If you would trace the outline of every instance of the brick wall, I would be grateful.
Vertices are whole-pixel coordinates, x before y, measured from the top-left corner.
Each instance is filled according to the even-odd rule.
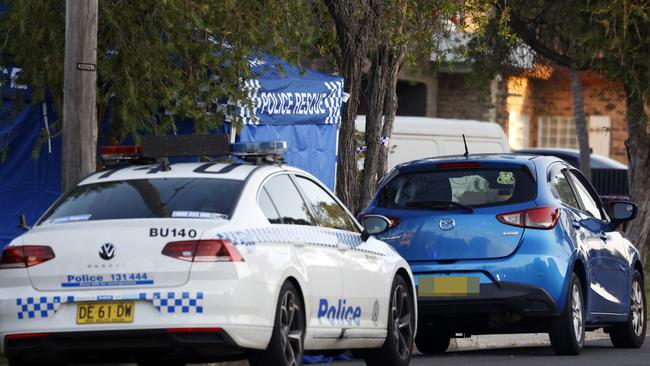
[[[530,143],[531,147],[537,146],[539,119],[540,115],[572,117],[573,113],[568,70],[564,68],[555,68],[545,77],[511,76],[506,84],[508,90],[506,107],[508,111],[517,110],[527,114],[530,119]],[[610,157],[623,163],[627,163],[627,156],[624,143],[627,138],[627,124],[625,118],[625,100],[622,88],[619,84],[612,83],[604,79],[594,72],[583,72],[581,75],[586,116],[595,115],[609,116],[611,125],[610,136]],[[504,124],[508,133],[507,120]],[[508,114],[504,113],[506,120]],[[519,82],[518,87],[515,81]]]
[[[439,73],[438,78],[437,103],[437,111],[436,116],[442,118],[449,118],[466,119],[486,121],[490,120],[491,115],[490,111],[493,107],[491,103],[491,93],[489,84],[479,85],[475,85],[466,74],[458,73]]]

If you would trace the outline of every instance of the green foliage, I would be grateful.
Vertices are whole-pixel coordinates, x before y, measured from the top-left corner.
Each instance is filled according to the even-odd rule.
[[[592,31],[581,35],[581,41],[597,50],[591,57],[592,65],[612,79],[622,81],[630,91],[647,100],[650,95],[650,3],[644,0],[612,0],[602,1],[584,0],[585,4],[583,11],[589,15]]]
[[[216,105],[216,100],[228,98],[235,103],[247,103],[246,90],[241,89],[241,80],[252,76],[249,60],[258,51],[267,52],[296,63],[304,57],[318,52],[318,42],[314,39],[316,25],[310,15],[319,4],[309,0],[281,0],[267,1],[245,0],[213,0],[201,1],[179,0],[100,0],[99,5],[97,62],[97,90],[98,122],[110,108],[111,125],[110,142],[120,142],[127,134],[162,133],[175,129],[175,121],[192,118],[199,133],[221,124],[226,111]],[[65,36],[65,0],[7,0],[9,12],[0,19],[0,51],[4,57],[3,63],[12,63],[23,68],[19,81],[32,87],[34,104],[43,101],[48,93],[52,96],[56,112],[62,111],[63,68]]]

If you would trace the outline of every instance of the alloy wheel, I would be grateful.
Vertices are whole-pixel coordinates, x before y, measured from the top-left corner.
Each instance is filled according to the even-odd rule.
[[[391,314],[393,323],[393,341],[396,342],[398,354],[401,359],[406,359],[410,355],[413,342],[413,319],[412,308],[408,291],[403,285],[398,285],[394,290],[391,310]]]
[[[578,285],[574,283],[572,289],[572,312],[573,328],[576,341],[579,343],[582,341],[583,333],[583,310],[582,299]]]
[[[645,311],[643,301],[643,295],[641,287],[638,281],[634,281],[632,286],[631,299],[631,304],[632,326],[633,330],[637,336],[640,336],[643,331],[645,318]]]
[[[281,343],[286,365],[290,366],[294,366],[298,365],[298,361],[297,357],[301,357],[303,348],[303,325],[299,314],[300,309],[296,301],[295,294],[288,290],[283,296],[280,311]]]

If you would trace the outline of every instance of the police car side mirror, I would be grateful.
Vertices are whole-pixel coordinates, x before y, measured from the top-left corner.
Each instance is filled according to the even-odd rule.
[[[365,241],[372,235],[376,235],[384,232],[390,227],[391,223],[390,219],[384,216],[380,215],[366,215],[363,219],[364,228],[361,235],[361,240]]]
[[[27,231],[31,228],[27,225],[26,215],[24,213],[19,215],[19,223],[18,227],[23,229],[23,230]]]

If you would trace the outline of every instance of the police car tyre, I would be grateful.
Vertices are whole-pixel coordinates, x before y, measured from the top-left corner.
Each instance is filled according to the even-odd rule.
[[[632,278],[630,305],[630,312],[625,323],[612,327],[609,332],[610,338],[613,345],[617,348],[640,348],[644,342],[645,338],[647,322],[647,307],[646,298],[644,290],[644,282],[640,273],[635,271]]]
[[[412,288],[401,275],[397,275],[394,280],[392,285],[388,318],[387,337],[382,347],[377,349],[368,350],[364,358],[368,366],[382,365],[403,366],[409,365],[411,360],[414,341],[415,325],[415,305],[413,299]]]
[[[415,342],[417,348],[422,354],[428,355],[444,353],[448,349],[451,338],[451,334],[447,329],[441,330],[429,328],[428,329],[418,330]]]
[[[578,355],[583,348],[585,336],[585,316],[584,299],[581,282],[576,274],[572,273],[570,278],[565,306],[560,316],[556,318],[552,321],[549,337],[553,348],[558,355]]]
[[[291,281],[286,281],[283,285],[280,291],[275,318],[275,322],[271,339],[266,350],[255,354],[248,359],[251,366],[265,365],[274,366],[298,366],[302,365],[304,351],[305,323],[305,319],[303,302],[299,293]]]

